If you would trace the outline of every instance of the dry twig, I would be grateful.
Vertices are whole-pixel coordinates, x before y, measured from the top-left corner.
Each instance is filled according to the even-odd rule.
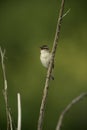
[[[6,112],[7,120],[7,130],[10,130],[8,129],[13,130],[12,125],[12,120],[10,112],[10,109],[8,103],[8,97],[7,86],[7,82],[5,68],[4,61],[5,53],[5,49],[3,52],[0,46],[1,61],[3,74],[4,86],[3,93],[5,101]]]
[[[52,51],[52,56],[49,66],[47,73],[47,76],[44,89],[42,100],[41,104],[39,117],[38,124],[38,128],[36,129],[41,130],[42,130],[43,122],[44,118],[45,108],[46,105],[48,92],[49,86],[50,77],[52,72],[52,68],[53,64],[56,51],[58,43],[60,30],[61,26],[61,24],[63,16],[63,12],[64,8],[65,0],[62,0],[59,14],[59,18],[58,19],[56,31],[54,41]]]
[[[82,99],[87,96],[87,92],[85,93],[83,93],[81,94],[70,102],[70,105],[69,103],[65,109],[64,109],[59,118],[57,125],[56,130],[60,130],[61,128],[64,117],[65,114],[69,111],[71,107]]]

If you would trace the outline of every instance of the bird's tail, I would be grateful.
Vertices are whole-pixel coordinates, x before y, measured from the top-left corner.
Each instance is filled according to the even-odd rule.
[[[52,74],[50,78],[52,79],[50,80],[54,80],[54,76]]]

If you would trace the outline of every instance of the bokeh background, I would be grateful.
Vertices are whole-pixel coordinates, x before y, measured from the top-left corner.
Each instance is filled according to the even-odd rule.
[[[51,48],[53,43],[56,27],[59,10],[61,1],[59,0],[28,0],[12,0],[14,1],[9,0],[5,1],[6,0],[1,0],[0,3],[0,46],[6,49],[6,59],[5,57],[6,72],[8,83],[8,93],[9,103],[11,108],[13,120],[14,128],[16,127],[17,123],[17,94],[19,91],[21,95],[22,105],[22,130],[37,130],[37,124],[42,96],[46,74],[46,70],[42,66],[39,59],[40,52],[39,51],[39,46],[46,44]],[[60,38],[56,55],[55,60],[55,67],[54,72],[55,80],[50,82],[50,86],[45,116],[44,125],[44,130],[55,130],[57,122],[60,114],[66,106],[71,100],[80,94],[87,91],[87,1],[85,0],[74,1],[70,0],[66,0],[65,9],[65,13],[70,7],[72,11],[65,17],[64,17],[61,29]],[[84,99],[74,106],[72,108],[67,114],[64,119],[63,123],[62,130],[87,130],[87,99]],[[6,120],[4,98],[2,93],[3,85],[3,78],[1,66],[1,60],[0,62],[0,130],[6,130]]]

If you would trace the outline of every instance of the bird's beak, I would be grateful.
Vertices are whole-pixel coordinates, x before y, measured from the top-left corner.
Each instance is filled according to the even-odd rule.
[[[42,49],[41,45],[39,48]]]

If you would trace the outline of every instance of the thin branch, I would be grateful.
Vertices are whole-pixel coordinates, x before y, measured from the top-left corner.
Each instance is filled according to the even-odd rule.
[[[69,13],[71,9],[70,9],[66,11],[67,12],[63,14],[62,18],[63,18]]]
[[[0,46],[1,61],[2,68],[3,74],[4,86],[3,93],[5,101],[6,110],[7,122],[7,130],[11,129],[12,130],[12,120],[9,107],[8,102],[8,97],[7,86],[7,82],[5,68],[4,60],[5,54],[5,49],[3,52]]]
[[[9,116],[10,126],[10,130],[13,130],[12,121],[11,115],[9,111]]]
[[[80,101],[82,99],[87,96],[87,92],[85,93],[83,93],[81,94],[70,102],[67,106],[63,111],[60,116],[57,124],[56,130],[60,130],[62,125],[62,124],[65,114],[67,114],[67,113],[73,105]]]
[[[20,93],[17,94],[18,106],[18,123],[17,130],[21,130],[21,102]]]
[[[0,46],[0,48],[1,59],[2,69],[3,73],[4,85],[4,90],[7,90],[7,83],[5,71],[4,59],[5,55],[5,49],[3,52]]]
[[[43,95],[40,109],[39,117],[38,121],[38,125],[37,130],[42,130],[44,117],[45,110],[47,99],[47,98],[49,87],[50,78],[52,71],[53,67],[52,69],[53,65],[54,59],[57,47],[58,43],[60,30],[62,21],[63,13],[64,8],[65,0],[62,0],[61,3],[60,11],[59,14],[59,18],[58,19],[56,31],[54,41],[52,51],[52,57],[48,68],[46,81],[45,84]]]

